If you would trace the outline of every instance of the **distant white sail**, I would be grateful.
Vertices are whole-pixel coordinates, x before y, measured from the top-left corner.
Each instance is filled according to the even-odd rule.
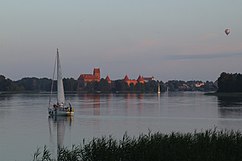
[[[64,90],[62,76],[61,67],[60,62],[58,48],[57,51],[57,92],[58,90],[57,95],[57,103],[62,104],[66,103],[65,102]]]

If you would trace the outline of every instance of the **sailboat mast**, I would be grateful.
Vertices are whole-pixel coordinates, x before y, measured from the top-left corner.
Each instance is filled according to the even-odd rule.
[[[51,91],[49,99],[49,106],[50,106],[52,99],[51,101],[53,93],[54,81],[55,73],[56,69],[56,65],[57,61],[56,63],[57,59],[56,61],[57,58],[55,57],[54,69],[52,79],[51,87]]]
[[[62,76],[60,61],[59,56],[59,52],[57,48],[57,103],[62,104],[66,103],[65,102],[64,90]]]

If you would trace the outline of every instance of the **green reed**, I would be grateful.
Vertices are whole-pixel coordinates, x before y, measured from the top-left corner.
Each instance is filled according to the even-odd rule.
[[[142,134],[137,137],[129,137],[126,133],[121,140],[116,140],[111,137],[94,138],[94,139],[87,143],[83,142],[81,145],[72,147],[72,149],[63,148],[59,148],[58,161],[237,161],[242,160],[242,133],[238,131],[229,131],[225,130],[219,131],[215,129],[213,130],[207,130],[202,132],[186,133],[185,134],[177,132],[178,133],[173,132],[169,134],[163,134],[159,132],[155,133]],[[39,150],[37,150],[38,156],[33,160],[36,161],[42,160],[45,161],[55,161],[51,158],[46,146],[41,154]]]

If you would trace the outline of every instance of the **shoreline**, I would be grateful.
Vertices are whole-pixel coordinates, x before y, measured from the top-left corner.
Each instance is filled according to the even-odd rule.
[[[210,96],[214,96],[229,97],[242,97],[242,93],[240,92],[231,93],[231,92],[226,93],[224,92],[222,93],[218,92],[214,92],[212,93],[204,93],[204,95]]]

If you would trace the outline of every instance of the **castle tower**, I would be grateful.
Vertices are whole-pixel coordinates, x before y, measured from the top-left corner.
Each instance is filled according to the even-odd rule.
[[[94,68],[93,73],[93,74],[97,79],[98,77],[99,82],[100,80],[100,68]]]

